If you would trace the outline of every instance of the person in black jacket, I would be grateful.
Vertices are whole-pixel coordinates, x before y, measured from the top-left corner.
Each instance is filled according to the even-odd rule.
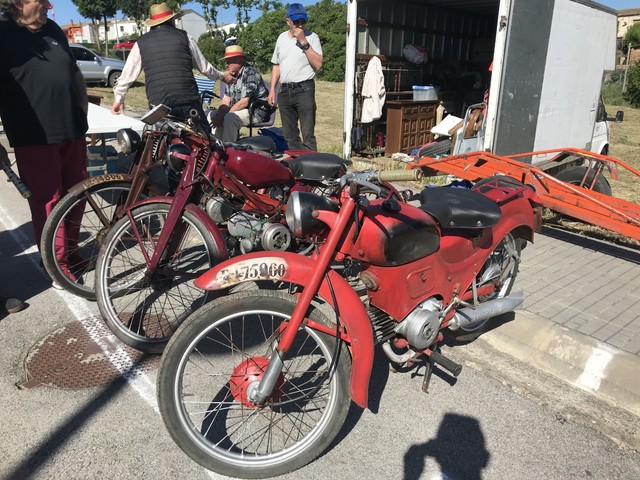
[[[14,151],[20,177],[31,192],[29,203],[36,244],[39,248],[43,228],[48,215],[68,189],[87,177],[87,153],[85,134],[88,128],[87,118],[88,104],[85,82],[77,66],[65,35],[58,25],[47,17],[47,13],[52,7],[48,0],[0,0],[0,115],[7,138]],[[73,269],[86,261],[70,254],[78,246],[79,224],[84,207],[80,205],[63,224],[57,236],[56,253],[61,267],[68,276],[73,276]],[[7,152],[0,144],[0,165],[10,162]]]
[[[221,80],[229,84],[236,81],[229,72],[220,72],[207,61],[199,49],[195,40],[184,31],[175,27],[173,20],[182,14],[171,11],[166,3],[151,5],[150,10],[151,18],[145,22],[152,29],[140,37],[131,50],[122,73],[114,90],[115,97],[111,113],[118,114],[124,113],[124,99],[127,91],[144,69],[146,94],[150,105],[164,104],[172,108],[171,114],[179,118],[188,119],[190,109],[195,108],[199,112],[201,121],[208,130],[209,126],[203,111],[192,69],[196,68],[207,77],[214,80]]]

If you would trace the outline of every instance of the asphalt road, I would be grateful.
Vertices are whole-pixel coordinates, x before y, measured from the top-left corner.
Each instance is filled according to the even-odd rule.
[[[452,357],[466,365],[457,381],[443,374],[433,378],[429,394],[421,393],[421,375],[391,373],[383,358],[378,358],[370,392],[371,408],[364,411],[353,408],[340,437],[331,448],[312,464],[283,478],[354,479],[377,478],[400,479],[560,479],[573,478],[640,479],[640,453],[620,447],[626,436],[638,436],[639,419],[492,350],[480,341],[472,345],[453,348]],[[68,391],[43,385],[21,390],[15,386],[25,380],[25,360],[39,341],[76,320],[108,349],[116,343],[106,335],[95,305],[50,288],[38,270],[39,257],[32,244],[27,206],[10,185],[0,182],[0,294],[21,297],[30,304],[25,311],[4,317],[0,322],[2,345],[0,352],[0,376],[1,434],[0,479],[82,479],[105,478],[203,479],[223,478],[202,469],[181,452],[166,432],[155,403],[155,370],[151,369],[99,387]],[[126,369],[126,358],[120,357],[119,369]]]

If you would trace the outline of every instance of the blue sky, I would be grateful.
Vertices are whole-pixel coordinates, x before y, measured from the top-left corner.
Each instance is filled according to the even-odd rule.
[[[54,7],[55,20],[60,25],[68,24],[72,20],[77,23],[83,20],[80,16],[71,0],[50,0]],[[235,22],[236,14],[236,9],[226,9],[219,13],[218,22],[232,23]],[[198,12],[202,13],[202,4],[195,2],[190,3],[186,3],[181,7],[184,9],[192,9]],[[295,0],[304,5],[313,5],[320,0]],[[294,3],[294,1],[289,2],[285,0],[281,0],[283,4]],[[53,18],[52,12],[49,12],[49,17]],[[640,5],[640,0],[637,1]]]

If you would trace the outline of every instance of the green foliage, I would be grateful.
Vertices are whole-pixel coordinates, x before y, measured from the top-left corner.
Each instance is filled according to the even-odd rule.
[[[339,82],[344,81],[344,77],[346,57],[346,40],[347,6],[345,2],[337,2],[333,0],[322,0],[322,1],[308,8],[309,22],[309,28],[313,31],[318,34],[322,43],[323,55],[323,67],[318,76],[319,79],[335,82]]]
[[[324,0],[307,8],[309,19],[307,28],[319,36],[322,44],[323,54],[323,68],[318,74],[319,79],[336,82],[344,81],[344,75],[346,51],[346,3],[332,0]],[[263,8],[275,8],[269,12],[263,10],[263,14],[259,19],[234,33],[248,57],[259,71],[265,73],[271,70],[271,59],[278,35],[287,29],[285,21],[286,7],[278,2],[264,3]]]
[[[601,94],[604,102],[606,106],[613,105],[619,106],[623,104],[623,98],[622,87],[621,83],[607,83],[602,84]]]
[[[215,31],[217,32],[203,34],[198,40],[198,45],[205,58],[213,65],[217,67],[220,70],[226,70],[225,62],[222,60],[225,48],[224,45],[224,39],[221,32]]]
[[[640,107],[640,63],[635,63],[628,69],[627,88],[624,94],[624,99],[628,101],[633,107]]]
[[[265,73],[271,70],[271,59],[274,49],[276,40],[279,34],[287,28],[284,21],[286,10],[282,5],[278,8],[270,12],[264,14],[256,21],[247,25],[244,29],[235,32],[238,44],[242,46],[247,56],[256,68],[261,72]]]
[[[635,24],[627,30],[627,32],[623,38],[622,43],[624,51],[626,52],[630,43],[634,49],[640,47],[640,24]]]

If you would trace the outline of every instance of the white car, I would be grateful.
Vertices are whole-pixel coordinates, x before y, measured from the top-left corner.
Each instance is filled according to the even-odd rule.
[[[71,49],[77,64],[87,84],[88,83],[101,83],[106,86],[112,87],[116,85],[118,79],[124,67],[124,62],[119,60],[103,57],[91,50],[83,46],[76,44],[70,44]]]

